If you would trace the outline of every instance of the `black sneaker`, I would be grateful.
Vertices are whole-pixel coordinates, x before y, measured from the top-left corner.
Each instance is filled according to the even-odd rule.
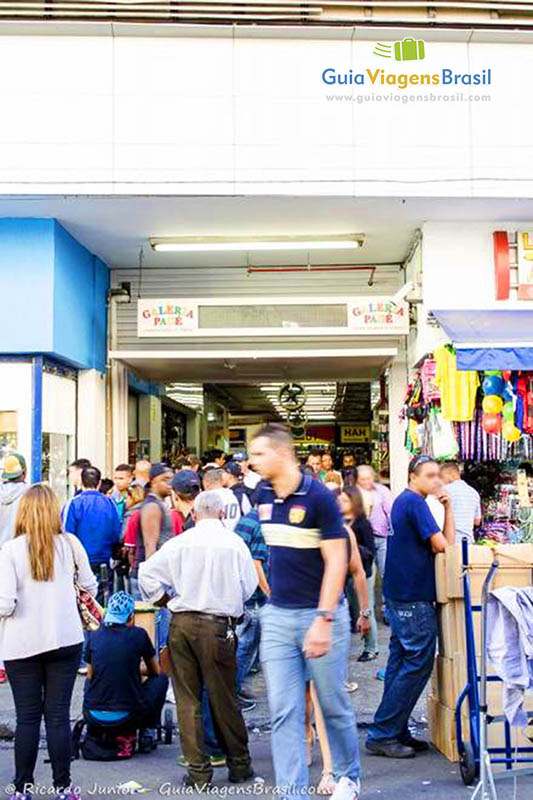
[[[373,755],[388,757],[388,758],[403,759],[411,758],[415,757],[415,750],[397,741],[384,742],[372,741],[367,740],[366,745],[367,752]]]
[[[237,784],[244,783],[252,779],[255,775],[254,771],[252,767],[245,771],[246,772],[229,773],[228,779],[230,783]]]
[[[401,744],[413,749],[417,753],[425,752],[429,751],[430,747],[428,742],[424,740],[414,738],[413,736],[409,736],[404,739],[402,739]]]
[[[374,660],[378,657],[378,651],[372,651],[364,650],[357,660],[359,661],[357,662],[368,662]]]
[[[183,788],[193,788],[200,793],[208,791],[212,788],[212,784],[211,779],[207,780],[196,780],[188,774],[182,778],[181,784]]]

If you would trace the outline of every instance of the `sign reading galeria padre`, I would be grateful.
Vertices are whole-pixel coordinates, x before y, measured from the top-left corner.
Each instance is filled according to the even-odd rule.
[[[283,296],[269,298],[257,297],[213,298],[143,298],[138,300],[138,337],[176,337],[182,335],[209,335],[209,326],[202,322],[202,318],[213,319],[213,314],[203,314],[213,308],[233,307],[232,323],[218,325],[215,332],[219,335],[225,332],[233,336],[268,335],[278,331],[285,336],[320,335],[331,333],[348,336],[359,335],[406,335],[409,331],[409,317],[408,304],[404,301],[395,301],[387,297],[319,297]],[[314,323],[304,322],[301,308],[313,309]],[[257,314],[259,305],[262,309],[275,306],[277,311],[283,309],[283,314]],[[343,306],[345,310],[344,324],[340,324],[339,311]],[[235,320],[240,317],[240,324],[235,327]],[[281,325],[280,316],[284,319]]]

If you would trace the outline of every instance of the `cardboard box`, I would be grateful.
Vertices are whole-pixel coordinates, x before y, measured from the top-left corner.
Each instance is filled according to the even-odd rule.
[[[155,614],[159,609],[141,601],[136,601],[135,606],[135,611],[134,624],[146,630],[150,638],[153,645],[155,646]]]
[[[455,709],[457,701],[467,682],[466,673],[466,662],[463,656],[456,654],[453,658],[446,658],[439,655],[435,661],[435,667],[432,676],[432,694],[439,702],[450,709]]]
[[[494,549],[488,546],[478,545],[469,545],[469,566],[470,586],[472,602],[475,605],[480,603],[483,584],[496,551],[500,564],[500,568],[495,576],[492,588],[500,588],[506,586],[526,587],[532,585],[533,580],[533,544],[518,544],[516,545],[499,545]],[[462,555],[462,545],[454,545],[446,550],[445,556],[446,574],[445,583],[448,599],[459,599],[464,597]],[[439,579],[442,587],[442,575]]]
[[[459,627],[457,620],[457,603],[452,601],[442,605],[437,605],[438,644],[438,651],[440,656],[447,658],[452,658],[456,652],[464,652],[461,647],[458,639]]]
[[[430,694],[427,703],[427,712],[430,742],[450,761],[457,762],[459,758],[455,717],[455,711],[446,707]],[[533,748],[533,713],[531,723],[525,728],[511,728],[511,748]],[[494,722],[488,725],[488,742],[489,748],[505,748],[505,726],[503,722]],[[461,716],[462,724],[462,736],[465,741],[470,741],[470,724],[467,712],[469,706],[465,705]],[[505,764],[493,764],[493,770],[497,772],[505,769]],[[492,754],[491,759],[503,758],[505,754]],[[531,757],[531,753],[527,753],[525,757]]]
[[[436,588],[437,602],[443,604],[448,602],[446,563],[446,553],[438,553],[435,558],[435,566]]]

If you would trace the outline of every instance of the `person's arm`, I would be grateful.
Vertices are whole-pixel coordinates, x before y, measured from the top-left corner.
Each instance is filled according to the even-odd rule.
[[[141,666],[141,674],[146,674],[150,676],[156,676],[161,673],[160,666],[156,657],[156,653],[149,636],[145,630],[141,629],[142,631],[144,642],[143,642]]]
[[[477,500],[474,519],[473,524],[474,527],[478,527],[481,526],[483,519],[482,521],[481,499],[478,493],[477,496]]]
[[[320,592],[319,609],[334,613],[345,583],[348,565],[346,547],[346,538],[331,539],[323,539],[321,546],[321,552],[324,563],[324,573]],[[332,623],[321,616],[316,616],[306,634],[303,648],[307,658],[317,658],[323,656],[329,651],[331,642],[331,629]]]
[[[12,559],[5,548],[0,548],[0,618],[8,617],[12,615],[16,607],[17,597],[17,581],[15,567]]]
[[[346,547],[347,534],[336,500],[332,493],[325,488],[322,493],[316,510],[317,520],[321,535],[321,553],[324,564],[324,572],[321,587],[318,609],[334,614],[343,591],[348,569],[347,546]],[[326,654],[329,650],[331,642],[331,631],[332,623],[318,614],[306,633],[303,650],[307,658],[317,658]]]
[[[451,504],[449,496],[446,492],[442,491],[437,497],[444,507],[445,513],[443,526],[441,531],[426,501],[421,498],[411,510],[410,514],[414,515],[414,522],[418,531],[419,535],[423,541],[428,541],[434,554],[442,553],[446,550],[448,546],[453,545],[455,540],[455,526]]]
[[[158,507],[155,502],[151,502],[142,508],[141,513],[141,528],[145,549],[145,557],[147,561],[156,551],[160,533],[161,525],[161,511]]]
[[[439,500],[444,507],[445,513],[444,523],[442,533],[441,535],[444,540],[444,543],[439,539],[432,538],[431,542],[433,551],[436,553],[443,552],[449,546],[454,545],[456,532],[451,500],[448,494],[443,490],[438,496]]]
[[[241,551],[241,584],[243,600],[244,601],[248,600],[252,595],[258,586],[258,575],[252,558],[250,552],[242,540],[239,540],[242,546]]]
[[[64,528],[65,532],[71,533],[77,536],[77,520],[75,510],[75,504],[70,500],[66,509],[66,512],[64,520]]]
[[[252,559],[257,573],[258,579],[258,585],[259,587],[268,598],[271,593],[269,585],[264,571],[263,564],[262,560],[256,559]]]
[[[149,560],[142,562],[139,566],[139,572],[138,577],[139,585],[143,598],[147,601],[153,604],[163,600],[168,593],[172,585],[170,572],[168,566],[168,561],[166,548],[178,540],[172,540],[164,545],[161,549],[154,553]],[[176,561],[179,559],[179,552],[173,554]]]
[[[368,610],[369,606],[368,591],[368,584],[355,534],[351,528],[347,525],[347,531],[350,539],[351,547],[351,558],[349,564],[349,570],[353,578],[354,585],[358,600],[360,612]],[[357,631],[363,635],[369,632],[370,628],[370,619],[360,613],[357,623]]]

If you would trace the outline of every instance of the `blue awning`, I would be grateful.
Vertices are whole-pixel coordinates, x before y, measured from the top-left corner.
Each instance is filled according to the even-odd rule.
[[[457,369],[462,370],[509,370],[513,371],[524,370],[533,370],[533,347],[526,347],[480,348],[481,349],[470,348],[462,349],[456,346],[457,362]]]
[[[533,370],[533,303],[527,303],[528,308],[520,309],[454,310],[437,310],[432,312],[456,348],[458,370]]]

